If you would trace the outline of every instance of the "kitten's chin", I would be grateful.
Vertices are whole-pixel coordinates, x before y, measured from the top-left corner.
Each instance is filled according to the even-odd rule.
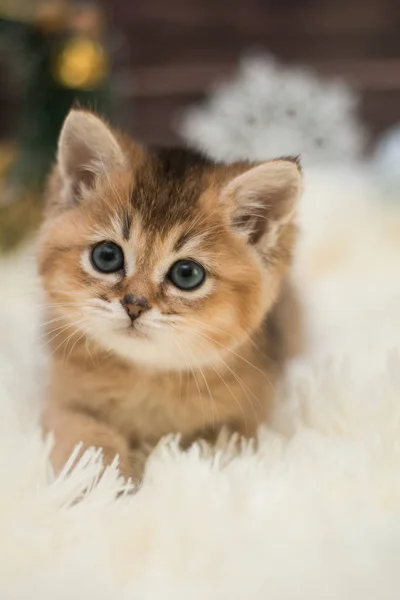
[[[142,330],[137,328],[138,327],[133,326],[133,327],[124,328],[121,332],[121,337],[124,337],[129,339],[130,340],[134,339],[145,340],[151,340],[151,337],[148,332]]]
[[[96,332],[93,336],[99,345],[109,352],[131,362],[159,370],[169,370],[182,371],[204,367],[218,360],[220,354],[216,351],[204,352],[200,356],[181,342],[173,341],[168,335],[163,339],[155,339],[145,332],[136,331],[133,327],[132,330],[101,332]]]

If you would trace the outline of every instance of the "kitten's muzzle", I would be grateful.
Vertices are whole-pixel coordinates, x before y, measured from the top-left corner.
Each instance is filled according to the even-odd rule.
[[[136,320],[142,313],[147,311],[151,308],[146,298],[132,294],[127,294],[121,301],[122,305],[125,309],[132,322]]]

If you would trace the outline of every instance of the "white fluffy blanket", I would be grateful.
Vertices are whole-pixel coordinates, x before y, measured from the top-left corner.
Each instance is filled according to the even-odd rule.
[[[111,468],[98,483],[99,458],[93,455],[69,476],[54,479],[48,463],[48,446],[41,439],[37,418],[42,380],[37,333],[37,300],[31,284],[33,271],[29,247],[21,255],[0,264],[0,600],[93,599],[97,600],[214,599],[398,600],[400,592],[400,361],[396,351],[400,344],[400,205],[384,200],[368,172],[340,168],[310,172],[306,179],[306,193],[301,210],[303,233],[295,272],[303,290],[310,340],[308,354],[290,367],[273,425],[260,433],[261,446],[255,455],[250,448],[231,460],[222,453],[213,458],[203,458],[196,449],[181,454],[174,440],[163,442],[151,457],[143,486],[138,494],[115,497],[123,485]],[[74,502],[89,487],[82,501]]]

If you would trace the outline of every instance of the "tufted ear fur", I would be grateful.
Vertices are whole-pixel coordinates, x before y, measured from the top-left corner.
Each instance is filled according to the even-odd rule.
[[[58,167],[62,182],[62,199],[66,205],[79,199],[82,189],[92,187],[95,176],[102,173],[115,171],[123,167],[125,162],[124,154],[118,141],[107,125],[98,117],[89,112],[78,110],[71,110],[65,121],[60,134],[58,148]]]
[[[271,245],[275,239],[281,227],[292,220],[302,189],[302,177],[298,161],[294,159],[280,159],[263,163],[253,167],[231,180],[223,191],[224,200],[229,203],[233,227],[248,238],[249,242],[253,244]]]

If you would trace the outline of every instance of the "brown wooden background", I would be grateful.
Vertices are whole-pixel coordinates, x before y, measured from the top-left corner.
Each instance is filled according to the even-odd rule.
[[[232,71],[243,53],[253,50],[267,50],[287,61],[311,65],[322,73],[343,75],[359,88],[362,94],[362,115],[375,136],[400,119],[400,0],[102,0],[113,24],[122,33],[125,40],[124,57],[118,66],[118,85],[123,94],[123,117],[133,132],[147,142],[165,143],[175,141],[170,121],[180,108],[200,99],[215,80],[225,77]]]

